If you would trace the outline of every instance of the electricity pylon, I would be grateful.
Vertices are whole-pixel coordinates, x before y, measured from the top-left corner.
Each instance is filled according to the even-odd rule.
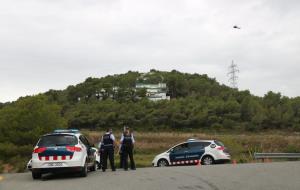
[[[232,88],[238,88],[237,83],[238,78],[237,73],[239,73],[239,70],[237,66],[232,59],[232,62],[230,66],[229,67],[229,72],[227,74],[229,77],[229,81]]]

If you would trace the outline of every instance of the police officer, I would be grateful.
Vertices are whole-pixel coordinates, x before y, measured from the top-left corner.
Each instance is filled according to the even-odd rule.
[[[133,135],[130,131],[129,127],[126,127],[125,130],[126,131],[122,134],[120,142],[121,142],[123,158],[123,164],[124,170],[128,170],[128,155],[130,159],[130,166],[132,170],[134,170],[136,169],[135,164],[133,157],[133,149],[135,141]]]
[[[107,129],[106,133],[102,136],[102,140],[101,141],[103,145],[103,157],[102,170],[104,173],[107,168],[107,158],[109,158],[110,162],[110,164],[112,171],[116,171],[114,161],[114,152],[115,138],[113,134],[111,129]]]

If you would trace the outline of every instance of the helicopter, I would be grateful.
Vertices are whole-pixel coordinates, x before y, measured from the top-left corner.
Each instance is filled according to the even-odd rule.
[[[242,28],[236,25],[234,25],[233,28],[236,29],[240,29]]]

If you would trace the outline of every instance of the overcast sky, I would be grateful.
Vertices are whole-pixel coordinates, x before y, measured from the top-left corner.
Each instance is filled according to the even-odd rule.
[[[39,0],[0,0],[0,102],[16,100],[20,96],[31,95],[46,91],[50,89],[63,89],[70,85],[74,85],[83,81],[88,77],[98,77],[127,72],[128,70],[144,72],[154,69],[168,71],[175,69],[183,72],[207,74],[221,83],[229,85],[227,73],[232,59],[240,69],[238,85],[241,90],[249,89],[253,94],[262,96],[267,92],[271,90],[291,97],[300,96],[300,23],[300,0],[294,0],[188,0]],[[233,25],[241,26],[241,30],[233,29]]]

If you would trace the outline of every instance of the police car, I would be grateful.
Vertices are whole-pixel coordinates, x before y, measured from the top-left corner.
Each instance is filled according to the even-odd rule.
[[[32,153],[31,166],[32,175],[33,179],[37,179],[41,178],[42,174],[50,172],[54,172],[69,171],[77,172],[83,177],[87,176],[88,170],[93,171],[97,169],[96,157],[96,153],[92,146],[84,135],[83,135],[77,130],[56,130],[52,133],[44,135],[40,138]]]
[[[200,140],[190,139],[187,141],[179,144],[160,154],[156,156],[152,162],[152,165],[158,167],[168,166],[189,165],[197,164],[201,163],[203,165],[208,165],[230,161],[231,158],[227,148],[225,148],[224,144],[219,141],[213,140]]]

